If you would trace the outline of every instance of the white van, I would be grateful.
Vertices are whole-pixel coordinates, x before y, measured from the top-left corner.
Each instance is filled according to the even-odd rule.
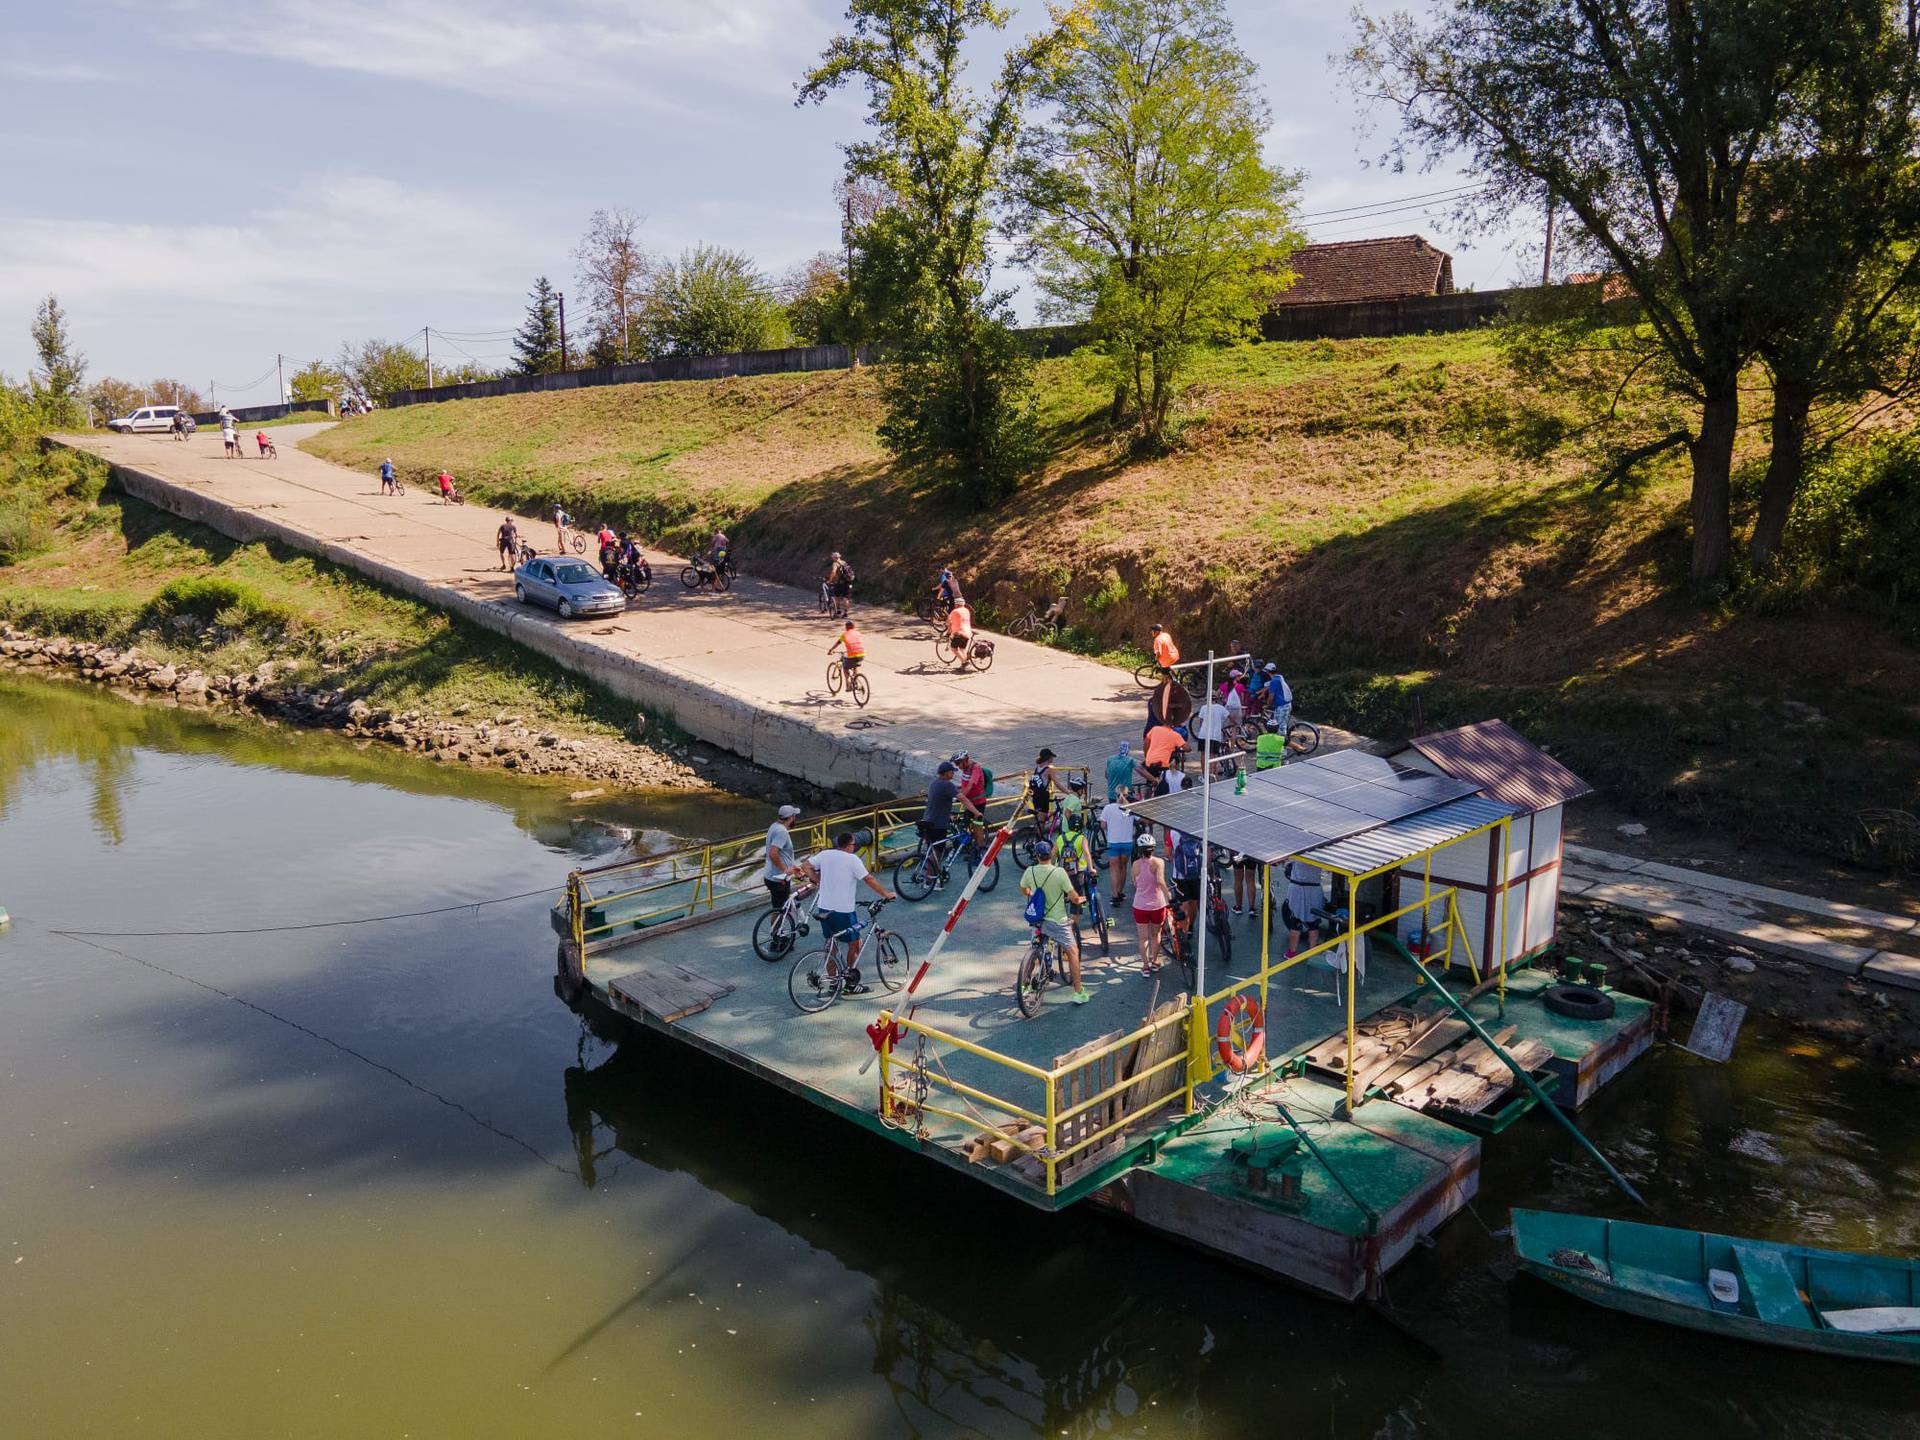
[[[127,416],[111,419],[108,423],[109,428],[119,433],[166,432],[172,428],[175,417],[179,412],[179,407],[172,405],[154,405],[140,407]]]

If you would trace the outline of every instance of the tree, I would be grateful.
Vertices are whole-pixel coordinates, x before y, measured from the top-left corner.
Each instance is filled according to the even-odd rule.
[[[203,411],[208,408],[200,393],[190,385],[176,379],[163,377],[153,381],[148,388],[152,398],[152,403],[175,405],[190,413]]]
[[[635,358],[640,337],[640,312],[652,261],[637,239],[645,218],[623,208],[595,211],[573,255],[577,266],[578,294],[584,297],[592,338],[589,347],[596,363],[629,363]]]
[[[808,344],[858,344],[858,329],[843,260],[831,252],[822,251],[788,271],[779,286],[790,328],[796,338]]]
[[[676,260],[659,265],[648,299],[645,323],[651,352],[661,355],[713,355],[782,347],[793,339],[776,289],[744,253],[703,245],[684,251]]]
[[[337,369],[345,378],[347,392],[385,404],[396,391],[426,387],[428,377],[425,359],[402,343],[379,340],[369,340],[358,344],[343,344],[337,360]]]
[[[1763,295],[1800,279],[1771,268],[1764,233],[1775,220],[1754,210],[1753,180],[1797,122],[1795,85],[1809,70],[1833,60],[1843,17],[1869,0],[1456,0],[1430,22],[1399,14],[1383,20],[1363,19],[1350,67],[1375,97],[1398,108],[1404,133],[1394,159],[1410,144],[1433,165],[1466,151],[1487,183],[1473,202],[1482,220],[1501,221],[1545,194],[1573,223],[1568,242],[1594,268],[1618,273],[1636,294],[1649,343],[1644,371],[1694,406],[1693,423],[1656,441],[1660,448],[1687,447],[1691,460],[1692,578],[1700,586],[1718,585],[1727,573],[1731,548],[1730,478],[1742,369],[1757,351]]]
[[[880,437],[896,456],[936,474],[980,503],[1004,498],[1038,460],[1039,446],[1031,392],[1031,359],[1009,330],[1008,295],[990,290],[987,242],[1017,136],[1025,95],[1090,28],[1083,2],[1057,16],[1051,29],[1008,52],[989,92],[979,97],[963,82],[963,53],[977,32],[1004,30],[1010,13],[990,0],[851,0],[851,31],[835,38],[802,82],[799,103],[817,102],[850,83],[865,87],[872,138],[847,145],[847,174],[889,196],[891,201],[855,233],[860,255],[852,283],[883,347],[882,391],[887,410]]]
[[[125,416],[148,401],[146,387],[107,375],[96,381],[87,392],[88,401],[104,420]]]
[[[512,373],[530,375],[558,372],[561,367],[561,350],[557,295],[546,276],[539,276],[530,295],[526,317],[513,341],[515,354]]]
[[[37,308],[30,329],[38,364],[28,375],[35,398],[47,405],[51,413],[67,424],[77,418],[87,364],[84,355],[74,349],[68,331],[66,314],[54,294],[48,294]]]
[[[1148,444],[1164,446],[1181,375],[1198,345],[1245,334],[1287,279],[1283,258],[1301,242],[1290,226],[1290,197],[1298,178],[1266,163],[1261,145],[1271,119],[1253,62],[1239,49],[1222,0],[1099,0],[1087,42],[1039,88],[1036,97],[1051,107],[1051,124],[1027,132],[1018,173],[1029,247],[1050,317],[1091,321],[1114,391],[1113,420],[1134,419]]]
[[[307,402],[331,399],[337,402],[344,398],[347,392],[347,377],[340,369],[316,357],[294,372],[288,381],[292,399],[299,402]]]
[[[1908,5],[1902,26],[1883,4],[1837,18],[1852,29],[1828,65],[1810,70],[1800,82],[1802,119],[1783,156],[1757,171],[1752,209],[1774,221],[1764,237],[1777,258],[1771,269],[1796,279],[1762,295],[1762,336],[1757,349],[1773,380],[1770,451],[1747,555],[1755,572],[1766,571],[1777,552],[1804,474],[1816,406],[1831,401],[1852,411],[1869,392],[1891,401],[1911,393],[1920,377],[1916,364],[1916,309],[1920,309],[1920,254],[1913,242],[1920,229],[1920,170],[1912,161],[1920,135],[1920,64],[1916,64],[1920,10]],[[1838,431],[1859,417],[1835,416]]]

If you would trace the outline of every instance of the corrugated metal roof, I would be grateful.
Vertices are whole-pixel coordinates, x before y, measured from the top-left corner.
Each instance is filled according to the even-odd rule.
[[[1592,793],[1592,787],[1497,718],[1470,725],[1413,739],[1409,744],[1448,775],[1472,782],[1479,790],[1530,813]]]
[[[1356,875],[1391,866],[1498,821],[1527,812],[1484,796],[1470,796],[1449,802],[1434,809],[1402,818],[1300,855],[1301,860]]]

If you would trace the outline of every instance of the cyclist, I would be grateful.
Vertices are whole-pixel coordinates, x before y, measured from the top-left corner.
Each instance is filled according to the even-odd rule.
[[[1165,874],[1165,863],[1157,853],[1152,835],[1143,833],[1134,839],[1132,871],[1132,908],[1144,974],[1151,976],[1159,969],[1158,946],[1160,933],[1168,918],[1170,897]]]
[[[836,650],[843,650],[842,669],[846,682],[850,685],[854,674],[865,657],[864,637],[850,617],[845,622],[842,632],[828,648],[830,655]]]
[[[567,548],[567,529],[574,523],[573,518],[561,505],[555,504],[552,508],[551,517],[556,529],[556,540],[557,550],[564,554]]]
[[[1152,650],[1154,659],[1164,672],[1170,672],[1179,661],[1180,652],[1171,634],[1160,623],[1155,623],[1150,626],[1152,637]]]
[[[976,846],[983,844],[985,806],[989,776],[985,768],[973,759],[968,752],[962,751],[951,757],[956,770],[960,802],[968,818],[968,828]]]
[[[1074,775],[1069,778],[1067,793],[1059,800],[1063,827],[1078,829],[1085,821],[1087,810],[1087,781],[1083,776]]]
[[[520,542],[515,522],[512,516],[503,514],[497,531],[496,540],[502,563],[501,568],[505,570],[512,570],[517,566]]]
[[[641,564],[642,558],[640,550],[631,533],[623,533],[620,538],[619,547],[619,558],[622,565],[632,571],[637,571]]]
[[[1028,779],[1029,799],[1038,830],[1044,834],[1053,808],[1055,787],[1058,783],[1058,774],[1051,762],[1056,758],[1051,748],[1043,748],[1037,756]]]
[[[845,615],[849,604],[855,578],[853,569],[842,557],[841,552],[835,551],[831,555],[823,580],[828,595],[834,607],[841,615]]]
[[[1277,732],[1284,740],[1290,720],[1294,697],[1290,687],[1274,662],[1268,662],[1264,668],[1266,701],[1269,728]]]
[[[856,837],[852,831],[843,831],[835,836],[833,848],[814,855],[802,867],[805,877],[817,884],[816,916],[820,921],[824,938],[830,941],[843,935],[850,937],[845,973],[846,982],[844,993],[858,995],[868,990],[859,980],[858,962],[865,942],[857,910],[858,888],[862,883],[886,900],[896,899],[895,894],[876,881],[855,849]]]
[[[256,440],[259,457],[264,458],[275,452],[275,446],[263,429],[256,432]]]
[[[620,555],[618,535],[603,522],[597,535],[601,570],[609,580],[616,580]]]
[[[769,893],[771,909],[778,910],[785,906],[792,893],[792,876],[799,872],[789,823],[801,813],[799,807],[789,803],[778,807],[775,821],[771,823],[766,833],[763,868],[761,878]]]
[[[934,779],[928,787],[922,815],[917,823],[917,831],[924,846],[929,847],[946,839],[953,831],[952,811],[960,790],[954,779],[958,769],[951,760],[940,762]]]
[[[1020,887],[1023,896],[1044,896],[1044,910],[1039,926],[1042,936],[1056,941],[1067,960],[1069,978],[1073,987],[1072,1003],[1085,1005],[1092,997],[1083,989],[1079,948],[1068,916],[1068,905],[1085,905],[1085,896],[1076,888],[1068,872],[1052,860],[1052,844],[1044,839],[1034,843],[1035,861],[1021,876]]]
[[[1191,935],[1200,905],[1202,863],[1200,838],[1196,835],[1174,831],[1168,835],[1171,852],[1169,869],[1171,874],[1173,899],[1179,913],[1176,919],[1176,928]]]
[[[1187,740],[1178,729],[1160,723],[1147,732],[1144,769],[1157,782],[1163,778],[1170,767],[1179,768]]]
[[[396,493],[396,477],[393,463],[389,457],[383,459],[379,468],[382,490],[382,494],[389,494]]]
[[[730,576],[735,574],[730,557],[730,540],[724,528],[717,528],[709,547],[707,561],[717,573],[725,573]]]
[[[933,593],[937,602],[950,608],[966,604],[958,581],[950,567],[943,567],[939,574]]]
[[[443,504],[452,504],[455,486],[453,476],[443,467],[436,479],[441,500]]]
[[[1093,855],[1092,844],[1085,827],[1087,822],[1084,813],[1069,811],[1063,815],[1063,828],[1057,855],[1059,862],[1067,871],[1076,890],[1086,897],[1081,906],[1074,907],[1076,920],[1082,908],[1093,903],[1100,877]]]
[[[971,663],[973,640],[972,613],[970,607],[962,601],[951,606],[946,618],[949,648],[953,651],[963,670],[968,668]]]

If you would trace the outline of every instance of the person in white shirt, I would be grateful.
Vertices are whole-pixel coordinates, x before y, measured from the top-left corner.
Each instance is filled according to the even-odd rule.
[[[1195,709],[1189,727],[1195,743],[1210,742],[1216,750],[1224,742],[1228,711],[1217,699],[1213,699]]]
[[[861,994],[868,989],[860,982],[858,966],[864,940],[856,909],[858,888],[862,883],[886,900],[895,898],[894,893],[875,880],[855,848],[855,836],[850,830],[836,834],[834,848],[814,855],[803,867],[808,877],[817,883],[816,916],[821,922],[824,937],[829,940],[842,934],[851,936],[844,993]]]
[[[1106,835],[1107,851],[1113,895],[1112,902],[1117,912],[1123,901],[1127,868],[1131,860],[1136,827],[1133,814],[1123,806],[1131,793],[1123,790],[1102,809],[1099,818]]]

